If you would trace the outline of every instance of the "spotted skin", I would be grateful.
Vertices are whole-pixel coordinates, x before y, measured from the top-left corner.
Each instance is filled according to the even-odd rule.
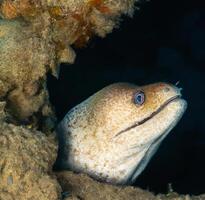
[[[115,184],[131,184],[143,170],[146,166],[150,159],[156,151],[160,143],[177,123],[182,116],[187,106],[186,101],[181,98],[180,89],[173,85],[165,83],[156,83],[139,87],[133,84],[125,83],[116,83],[104,88],[86,100],[69,111],[62,121],[58,125],[57,131],[59,139],[59,156],[57,161],[61,169],[70,169],[74,171],[86,173],[99,180]],[[144,93],[144,102],[141,104],[136,104],[134,97],[139,92]]]

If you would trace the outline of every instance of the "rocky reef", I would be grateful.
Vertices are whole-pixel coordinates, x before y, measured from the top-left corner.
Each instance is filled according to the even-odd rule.
[[[53,200],[60,199],[61,195],[61,188],[54,175],[52,175],[52,166],[56,158],[57,146],[55,143],[53,138],[47,137],[40,132],[36,131],[32,131],[22,126],[16,126],[7,123],[1,122],[0,125],[0,150],[1,154],[0,165],[1,169],[0,176],[1,181],[0,186],[0,199],[4,200],[21,199],[27,199],[40,200],[38,199]]]
[[[82,174],[75,174],[72,172],[64,171],[62,172],[56,173],[58,180],[61,185],[64,192],[64,196],[66,197],[66,200],[81,200],[79,199],[88,200],[97,200],[95,199],[102,200],[145,200],[201,200],[205,199],[205,195],[198,196],[180,195],[171,191],[165,195],[160,194],[155,196],[154,194],[148,191],[145,191],[139,188],[133,187],[127,186],[129,187],[115,186],[105,184],[92,180],[91,178],[86,175]]]
[[[71,172],[64,172],[54,173],[52,168],[57,156],[58,145],[54,130],[56,124],[55,113],[49,101],[49,97],[46,82],[46,74],[51,73],[58,77],[60,63],[73,63],[76,55],[72,47],[84,47],[90,39],[96,35],[102,37],[104,37],[119,25],[119,19],[122,14],[132,16],[134,9],[135,0],[34,0],[2,0],[0,3],[0,150],[1,154],[0,163],[0,200],[48,200],[69,199],[171,199],[191,199],[191,197],[187,196],[178,197],[177,193],[173,195],[159,195],[156,197],[152,194],[146,191],[131,187],[121,187],[113,186],[97,182],[93,180],[85,175],[78,175]],[[201,197],[193,197],[192,199],[205,199],[202,195]]]
[[[35,1],[27,0],[5,0],[0,2],[0,42],[1,46],[0,51],[0,97],[3,98],[6,96],[8,110],[14,119],[33,123],[39,121],[39,116],[46,118],[51,115],[51,111],[46,88],[46,73],[51,71],[53,75],[58,76],[60,63],[73,63],[75,59],[75,53],[71,46],[81,47],[85,46],[89,39],[95,35],[102,37],[111,32],[113,28],[117,26],[119,21],[119,17],[123,14],[132,15],[134,6],[134,0],[130,0],[122,1],[123,0],[109,1],[94,0],[84,1],[80,0],[76,1],[71,0],[59,1],[51,1],[39,0]]]

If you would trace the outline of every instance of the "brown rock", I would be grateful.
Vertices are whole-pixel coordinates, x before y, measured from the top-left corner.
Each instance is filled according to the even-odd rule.
[[[52,45],[48,44],[49,38],[48,41],[44,41],[43,38],[39,38],[37,33],[33,31],[31,25],[26,24],[22,22],[1,20],[0,23],[0,73],[0,97],[3,98],[6,96],[8,101],[6,106],[8,111],[18,120],[24,120],[28,118],[37,112],[42,114],[42,110],[43,105],[49,105],[48,96],[45,84],[46,80],[46,72],[48,71],[45,66],[50,66],[54,59]]]
[[[48,94],[46,88],[46,73],[50,71],[57,77],[59,72],[58,68],[61,62],[73,64],[75,57],[75,53],[71,47],[71,45],[78,47],[84,47],[93,35],[97,35],[103,37],[110,32],[118,25],[119,19],[122,14],[132,15],[135,0],[111,0],[107,1],[99,0],[66,0],[60,1],[52,0],[48,1],[44,0],[2,0],[0,3],[0,68],[0,98],[8,97],[7,110],[17,121],[25,121],[33,117],[37,121],[41,121],[41,117],[51,117],[43,115],[42,110],[44,106],[49,105]],[[39,117],[35,117],[36,113]]]
[[[64,171],[62,172],[56,172],[57,177],[59,182],[62,187],[64,194],[68,194],[65,200],[79,200],[77,199],[84,200],[205,200],[205,195],[196,196],[184,195],[180,195],[174,192],[170,192],[167,194],[163,194],[155,195],[150,192],[136,187],[126,186],[115,186],[103,183],[96,181],[84,174],[76,174],[72,172],[68,171]]]
[[[98,182],[83,174],[76,174],[72,172],[66,171],[62,172],[56,173],[58,180],[61,185],[64,192],[68,192],[71,196],[74,196],[80,199],[87,200],[97,200],[95,199],[102,200],[130,200],[128,199],[137,200],[143,200],[145,199],[150,200],[155,199],[155,197],[152,193],[143,191],[143,190],[137,188],[131,187],[121,187],[113,186],[111,185]]]
[[[0,200],[56,200],[60,199],[61,194],[61,188],[52,173],[52,166],[56,158],[57,150],[57,146],[54,137],[47,137],[43,134],[41,132],[29,130],[21,126],[16,126],[8,124],[1,122],[0,125],[0,170]]]

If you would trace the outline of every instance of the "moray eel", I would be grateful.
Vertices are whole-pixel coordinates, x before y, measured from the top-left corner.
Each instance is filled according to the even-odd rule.
[[[125,83],[117,83],[106,87],[69,111],[64,118],[59,124],[57,130],[59,141],[59,155],[57,161],[58,166],[62,169],[69,169],[78,172],[86,173],[99,180],[114,184],[132,184],[141,172],[142,172],[162,141],[178,122],[186,109],[187,105],[186,101],[181,98],[181,89],[173,85],[165,83],[157,83],[139,87],[133,84]]]

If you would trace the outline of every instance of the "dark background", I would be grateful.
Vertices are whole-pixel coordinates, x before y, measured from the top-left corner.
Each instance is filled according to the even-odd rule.
[[[183,118],[163,142],[159,149],[144,171],[139,177],[134,185],[150,190],[156,193],[163,192],[167,192],[168,184],[171,183],[174,190],[180,193],[199,194],[205,192],[205,89],[205,8],[202,1],[192,0],[193,1],[181,0],[153,0],[149,2],[142,2],[140,6],[140,10],[135,12],[133,19],[127,18],[123,18],[120,28],[115,30],[112,34],[108,35],[105,39],[95,38],[90,42],[86,48],[76,50],[77,58],[74,65],[62,65],[59,78],[58,80],[50,75],[48,77],[48,85],[50,93],[50,98],[56,110],[58,120],[61,120],[68,110],[108,84],[121,81],[131,82],[141,85],[154,82],[163,81],[174,83],[180,81],[179,86],[184,88],[183,93],[184,98],[188,101],[188,109]]]

